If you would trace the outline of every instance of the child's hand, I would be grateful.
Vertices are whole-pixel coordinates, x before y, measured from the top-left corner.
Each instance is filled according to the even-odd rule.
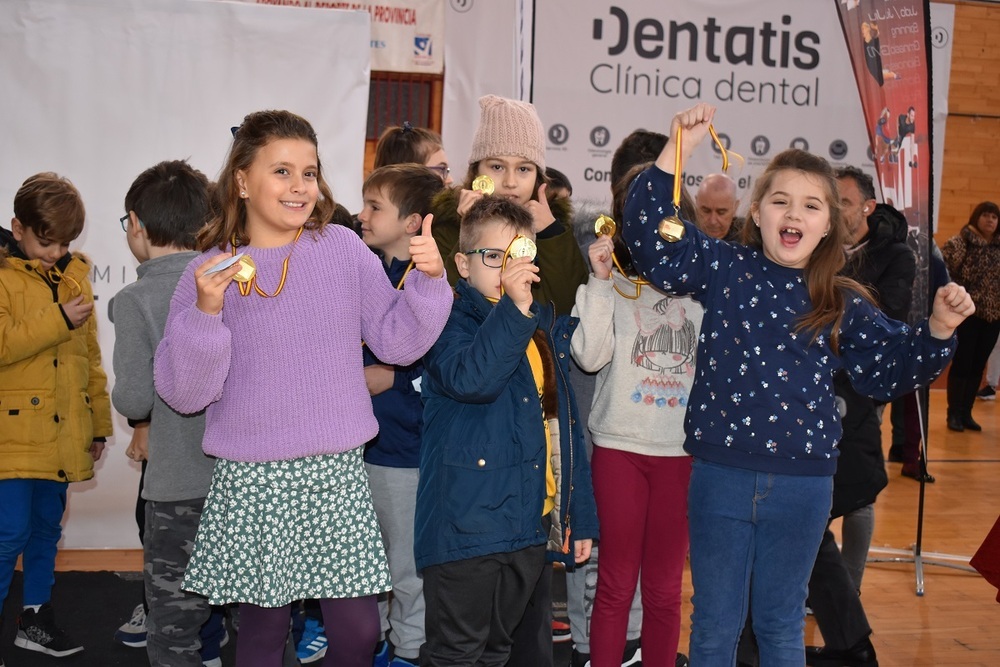
[[[590,558],[592,549],[592,539],[587,539],[583,540],[575,541],[574,557],[575,555],[575,563],[579,564],[584,562]]]
[[[547,228],[556,220],[552,212],[546,194],[547,185],[544,183],[538,187],[537,196],[537,200],[533,199],[528,201],[525,207],[532,214],[533,220],[533,229],[536,234]]]
[[[105,446],[105,442],[96,440],[91,443],[89,452],[94,462],[98,461],[101,457],[103,453]]]
[[[931,334],[935,339],[949,339],[956,328],[969,316],[975,313],[975,305],[964,287],[952,282],[936,290],[932,311],[927,323]]]
[[[464,217],[465,215],[474,204],[482,198],[484,192],[462,189],[460,192],[457,212],[460,218]]]
[[[82,295],[74,298],[64,304],[61,304],[61,308],[72,325],[74,329],[81,327],[89,317],[93,309],[93,302],[84,303]]]
[[[395,379],[395,370],[390,366],[377,364],[364,367],[364,371],[367,388],[371,396],[377,395],[386,391],[392,387]]]
[[[588,253],[594,276],[601,280],[607,280],[610,278],[613,265],[613,257],[614,245],[611,237],[602,235],[595,240],[589,247]]]
[[[501,284],[504,291],[511,299],[523,314],[527,316],[533,300],[531,289],[532,284],[541,281],[538,275],[538,267],[533,264],[531,259],[527,257],[509,259],[505,270],[501,275]]]
[[[686,162],[695,148],[707,135],[716,109],[708,103],[699,103],[694,106],[675,115],[671,122],[668,142],[664,147],[656,161],[656,165],[662,170],[667,173],[673,174],[675,170],[676,146],[676,134],[679,126],[682,131],[681,143],[682,147],[682,161]]]
[[[409,251],[415,268],[432,278],[440,278],[444,273],[443,261],[431,231],[433,218],[433,214],[427,214],[423,220],[421,234],[410,238]]]
[[[147,422],[141,424],[137,424],[134,428],[131,440],[125,452],[127,457],[137,462],[148,460],[148,441],[149,423]]]
[[[241,267],[240,261],[224,270],[206,275],[206,272],[218,264],[229,259],[228,255],[222,253],[206,261],[194,271],[197,293],[197,300],[196,304],[199,310],[210,315],[217,315],[222,311],[225,291]]]

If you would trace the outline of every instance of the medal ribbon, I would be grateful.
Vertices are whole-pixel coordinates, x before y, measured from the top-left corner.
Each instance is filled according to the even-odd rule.
[[[281,277],[276,290],[273,294],[268,294],[261,289],[257,282],[257,271],[247,283],[237,283],[241,296],[248,296],[252,290],[262,297],[267,298],[272,298],[278,296],[283,289],[287,276],[289,261],[295,246],[304,229],[300,227],[293,241],[292,248],[283,261]],[[237,255],[235,242],[232,249],[233,256]]]
[[[679,125],[676,130],[675,145],[676,149],[675,152],[673,202],[676,213],[680,211],[682,179],[682,129]],[[729,153],[723,144],[712,124],[708,126],[710,135],[720,152],[722,160],[722,171],[727,172],[730,166]],[[742,160],[742,156],[734,153],[732,154]]]

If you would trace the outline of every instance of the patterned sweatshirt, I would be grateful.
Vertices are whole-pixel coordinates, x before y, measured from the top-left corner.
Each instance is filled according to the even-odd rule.
[[[581,319],[572,339],[572,355],[583,370],[597,373],[596,388],[588,425],[596,444],[603,447],[652,456],[684,456],[684,418],[694,377],[697,337],[702,318],[702,306],[688,297],[672,298],[647,285],[636,300],[628,299],[615,292],[614,284],[628,294],[635,289],[615,270],[610,280],[601,280],[593,276],[578,289],[574,314]]]
[[[813,308],[802,271],[772,263],[759,250],[712,239],[686,221],[684,239],[669,244],[656,233],[659,220],[674,213],[672,201],[673,177],[653,165],[632,183],[625,206],[624,236],[636,266],[649,281],[669,293],[690,295],[706,307],[699,342],[697,370],[686,420],[686,450],[693,455],[716,463],[765,472],[805,475],[833,475],[841,429],[833,388],[832,374],[844,367],[858,392],[886,401],[929,383],[944,369],[954,351],[955,339],[934,340],[925,321],[913,327],[887,319],[876,307],[857,295],[847,295],[837,354],[831,349],[827,330],[813,340],[810,331],[796,331],[797,322]]]

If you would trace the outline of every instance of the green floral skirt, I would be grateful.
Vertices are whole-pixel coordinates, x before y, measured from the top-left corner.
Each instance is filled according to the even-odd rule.
[[[183,588],[208,597],[212,604],[241,602],[276,608],[300,599],[360,597],[379,593],[390,589],[390,576],[363,463],[361,447],[344,453],[273,462],[258,463],[217,460]]]

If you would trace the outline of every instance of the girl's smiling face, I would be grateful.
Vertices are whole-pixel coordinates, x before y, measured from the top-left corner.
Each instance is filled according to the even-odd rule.
[[[534,196],[537,179],[537,166],[531,161],[517,156],[496,156],[479,161],[477,170],[479,175],[487,175],[493,180],[495,187],[494,195],[505,197],[523,206],[527,204]]]
[[[319,196],[319,164],[315,145],[304,139],[283,138],[273,139],[259,149],[248,169],[236,172],[236,180],[245,196],[247,213],[247,230],[254,244],[262,247],[283,245],[290,242],[298,231],[308,221]]]
[[[818,177],[795,170],[785,169],[775,174],[772,184],[760,201],[753,204],[751,213],[755,224],[759,227],[762,239],[763,252],[768,259],[782,266],[799,269],[806,267],[814,250],[830,230],[830,204],[827,200],[827,193]]]

